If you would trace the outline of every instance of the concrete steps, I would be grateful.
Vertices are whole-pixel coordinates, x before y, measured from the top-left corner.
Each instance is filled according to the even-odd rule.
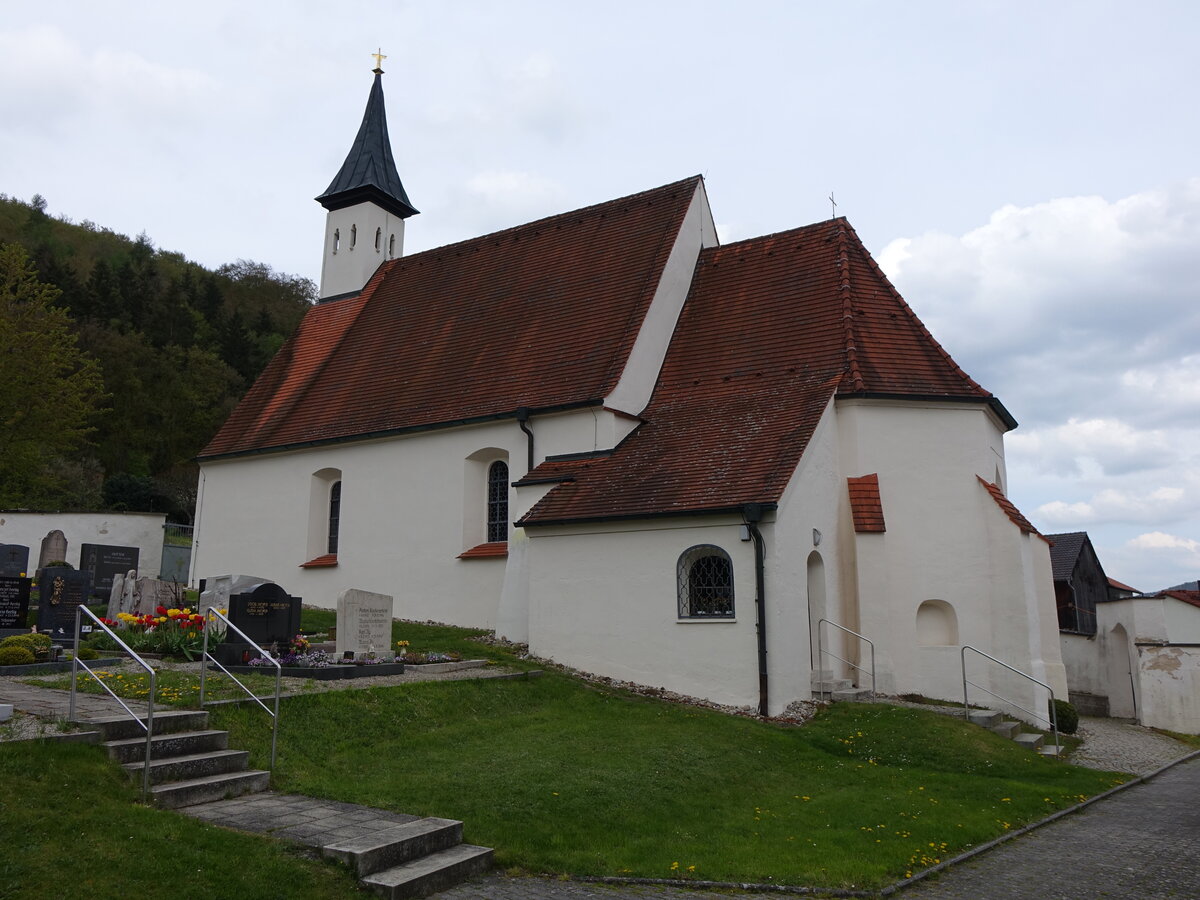
[[[968,713],[968,719],[971,723],[985,728],[1030,750],[1046,755],[1055,756],[1058,752],[1057,745],[1045,745],[1045,736],[1039,733],[1022,733],[1020,723],[1004,719],[1001,712],[993,710],[977,710]]]
[[[872,692],[867,688],[855,687],[849,678],[834,678],[829,672],[814,673],[811,684],[813,699],[826,700],[833,702],[844,702],[867,701],[873,698]]]
[[[492,866],[493,851],[489,848],[461,844],[455,847],[371,874],[360,880],[375,893],[390,900],[401,900],[405,898],[423,897],[451,886],[474,875],[482,873]]]
[[[176,808],[266,790],[269,785],[269,772],[248,769],[248,752],[228,749],[228,732],[207,729],[208,713],[201,711],[162,710],[153,716],[150,742],[149,799],[162,808]],[[111,758],[117,761],[134,781],[143,778],[146,747],[145,716],[139,721],[127,716],[113,716],[88,722],[101,734],[101,744]]]

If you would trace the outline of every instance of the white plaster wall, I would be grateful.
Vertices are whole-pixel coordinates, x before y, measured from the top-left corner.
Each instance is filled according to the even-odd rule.
[[[559,413],[532,416],[527,425],[534,434],[534,466],[551,456],[611,449],[638,425],[638,420],[600,407],[591,407]],[[514,480],[526,471],[528,448],[523,444],[520,455],[513,463]]]
[[[404,219],[393,215],[370,201],[331,211],[327,215],[322,261],[322,272],[319,296],[323,298],[361,290],[383,261],[402,255]],[[395,234],[395,256],[389,255],[389,238]],[[351,247],[351,229],[357,225],[357,242]],[[340,247],[334,251],[334,231],[340,232]],[[382,231],[379,250],[375,246],[376,228]]]
[[[857,568],[862,632],[877,642],[879,662],[890,691],[915,691],[949,699],[962,698],[961,668],[956,653],[919,647],[916,631],[916,613],[923,601],[935,598],[951,605],[956,613],[960,644],[969,644],[1051,684],[1060,697],[1067,694],[1054,610],[1048,546],[1040,538],[1021,535],[978,482],[976,474],[991,482],[1004,473],[1002,426],[983,405],[903,401],[851,400],[838,402],[842,486],[846,477],[878,473],[887,533],[857,537]],[[1002,669],[972,665],[970,679],[1014,698],[1024,706],[1041,711],[1047,693],[1002,674]]]
[[[1104,662],[1104,638],[1099,634],[1095,636],[1087,636],[1076,634],[1060,633],[1061,652],[1067,672],[1067,679],[1071,691],[1091,694],[1107,697],[1109,692],[1107,674]]]
[[[79,513],[0,511],[0,543],[24,545],[30,547],[29,564],[32,569],[37,567],[42,541],[51,530],[62,530],[67,540],[67,561],[78,568],[80,558],[80,545],[86,543],[139,547],[139,575],[157,578],[160,571],[165,513]]]
[[[690,286],[700,249],[717,244],[716,230],[702,181],[698,186],[665,265],[653,298],[619,381],[605,401],[605,406],[634,415],[640,413],[648,403]]]
[[[473,507],[483,522],[486,491],[470,477],[469,457],[483,450],[489,459],[504,452],[520,476],[527,444],[515,420],[507,421],[375,441],[340,444],[294,452],[206,462],[202,467],[191,580],[234,572],[252,572],[270,578],[309,603],[332,608],[340,591],[351,587],[395,596],[397,616],[473,626],[492,626],[506,566],[505,559],[458,560],[478,530],[464,527],[465,511]],[[304,570],[299,566],[310,558],[308,536],[312,474],[330,467],[343,473],[337,567]],[[510,520],[515,518],[515,492],[510,493]],[[480,496],[467,497],[469,482]]]
[[[645,520],[608,525],[530,528],[527,548],[530,598],[529,641],[531,652],[586,671],[735,705],[756,706],[758,701],[754,560],[753,544],[739,540],[740,522],[732,516],[721,521]],[[681,621],[677,614],[676,566],[679,555],[696,544],[713,544],[727,551],[732,559],[735,588],[735,618],[728,620]]]
[[[1200,734],[1200,646],[1138,646],[1139,676],[1139,720],[1142,725],[1191,734]]]
[[[1193,643],[1200,644],[1200,608],[1172,598],[1166,598],[1162,601],[1167,638],[1173,643]]]

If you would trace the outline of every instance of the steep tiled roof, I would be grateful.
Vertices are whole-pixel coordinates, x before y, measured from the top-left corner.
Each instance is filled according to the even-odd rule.
[[[881,533],[886,531],[879,486],[878,473],[873,473],[865,476],[848,478],[848,491],[854,526],[856,533]]]
[[[1160,596],[1173,598],[1200,608],[1200,591],[1191,591],[1172,589],[1160,592]]]
[[[1053,534],[1044,536],[1051,542],[1051,558],[1054,580],[1060,580],[1070,579],[1084,544],[1089,539],[1086,532],[1067,533]]]
[[[359,296],[315,306],[199,458],[284,448],[512,415],[517,408],[548,409],[601,402],[619,378],[699,179],[694,177],[661,188],[383,264]]]
[[[1000,508],[1007,516],[1023,533],[1036,535],[1050,544],[1051,542],[1046,536],[1042,535],[1004,494],[998,485],[987,481],[978,475],[978,480],[989,493]]]
[[[548,492],[521,521],[522,525],[595,519],[730,510],[746,503],[777,504],[821,416],[835,395],[933,396],[991,403],[991,396],[966,376],[934,341],[876,267],[845,219],[837,219],[803,228],[703,251],[651,402],[641,416],[645,421],[609,457],[584,461],[569,469],[574,479]],[[558,463],[553,472],[540,466],[532,475],[564,473]]]

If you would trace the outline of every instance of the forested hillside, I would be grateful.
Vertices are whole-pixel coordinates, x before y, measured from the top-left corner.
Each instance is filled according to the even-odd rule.
[[[165,511],[176,521],[190,521],[196,484],[195,456],[296,325],[317,294],[311,281],[274,272],[268,265],[240,260],[211,271],[177,253],[156,249],[147,234],[131,239],[87,221],[79,223],[46,214],[46,201],[36,195],[29,204],[0,194],[0,249],[19,245],[31,261],[37,280],[53,289],[32,288],[10,252],[0,290],[17,299],[19,281],[24,295],[54,308],[40,326],[29,325],[28,308],[15,301],[4,305],[6,346],[0,347],[0,384],[17,397],[0,410],[0,449],[21,439],[29,453],[12,453],[8,466],[0,466],[0,508],[59,509],[127,509]],[[52,382],[72,373],[77,383],[90,358],[98,367],[102,390],[90,381],[81,390],[87,433],[59,441],[52,407],[40,418],[32,412],[62,386]],[[40,349],[31,327],[54,331],[60,323],[74,338],[73,349],[60,342]],[[61,430],[70,431],[72,412],[61,409]]]

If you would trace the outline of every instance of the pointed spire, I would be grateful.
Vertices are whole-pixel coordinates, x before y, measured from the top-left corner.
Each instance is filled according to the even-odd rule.
[[[391,214],[406,218],[418,213],[409,201],[397,171],[391,149],[386,120],[379,54],[377,58],[374,81],[361,125],[350,151],[341,168],[325,192],[315,199],[330,211],[366,201],[374,202]]]

